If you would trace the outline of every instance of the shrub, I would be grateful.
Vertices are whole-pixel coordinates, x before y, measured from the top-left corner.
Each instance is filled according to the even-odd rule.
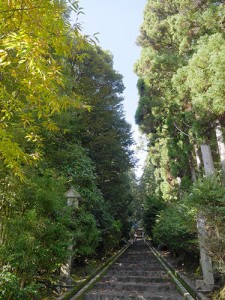
[[[149,196],[146,198],[143,216],[143,223],[145,231],[149,236],[152,236],[152,232],[153,228],[155,225],[156,220],[162,209],[165,208],[165,204],[162,199],[159,198],[154,196]]]
[[[3,268],[3,269],[0,273],[0,283],[1,281],[0,288],[0,299],[5,300],[36,299],[40,299],[40,295],[38,291],[40,288],[40,284],[38,285],[33,283],[22,288],[20,285],[20,281],[18,277],[10,272],[7,268]]]
[[[157,243],[163,245],[167,247],[175,254],[182,254],[185,258],[190,254],[193,256],[197,257],[198,253],[198,248],[197,235],[195,221],[195,211],[188,209],[188,207],[183,204],[173,205],[169,207],[162,211],[159,216],[153,229],[153,240]]]
[[[72,222],[73,236],[74,246],[73,250],[75,259],[84,260],[89,256],[90,256],[95,252],[97,245],[98,247],[100,237],[100,233],[97,227],[96,222],[94,217],[91,213],[87,212],[81,208],[78,209],[78,210],[74,212],[74,218]]]
[[[221,273],[225,274],[225,225],[225,188],[220,178],[214,177],[210,177],[199,180],[195,183],[191,189],[189,194],[184,196],[184,201],[188,203],[190,207],[194,207],[205,217],[208,231],[208,235],[205,241],[206,246],[209,253],[212,258],[216,264],[218,269]]]

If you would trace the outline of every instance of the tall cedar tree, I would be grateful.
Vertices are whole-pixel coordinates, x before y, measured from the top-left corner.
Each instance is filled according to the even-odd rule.
[[[112,215],[126,227],[132,198],[128,172],[134,163],[130,147],[133,142],[131,136],[131,127],[126,121],[124,115],[121,95],[124,89],[122,81],[122,76],[113,69],[113,65],[112,56],[98,47],[92,47],[86,53],[86,57],[80,65],[78,70],[75,69],[77,65],[76,60],[70,61],[76,77],[76,81],[75,90],[82,94],[86,100],[86,104],[90,105],[90,112],[85,111],[78,116],[79,121],[83,126],[84,130],[80,132],[80,138],[82,142],[82,146],[88,149],[90,157],[96,165],[97,182],[98,186],[102,193],[105,200],[109,205]]]

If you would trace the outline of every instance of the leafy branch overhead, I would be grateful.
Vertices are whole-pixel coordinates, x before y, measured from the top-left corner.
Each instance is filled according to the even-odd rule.
[[[21,163],[30,164],[41,157],[41,149],[43,144],[41,132],[43,127],[51,131],[57,130],[57,125],[52,121],[52,116],[61,112],[69,107],[79,107],[82,105],[80,96],[73,93],[68,87],[69,74],[65,74],[65,59],[71,56],[79,56],[79,52],[81,48],[86,47],[86,41],[78,30],[72,30],[69,21],[65,18],[68,8],[65,1],[56,2],[54,1],[4,1],[0,3],[1,22],[0,26],[1,46],[0,55],[1,77],[0,85],[1,89],[0,97],[1,115],[1,125],[0,129],[1,135],[0,149],[2,158],[6,166],[12,169],[16,173],[21,176],[22,172],[20,167]],[[79,6],[74,6],[74,9],[79,10]],[[3,147],[6,142],[8,147]],[[6,149],[12,149],[11,153]],[[24,141],[21,146],[21,139]]]

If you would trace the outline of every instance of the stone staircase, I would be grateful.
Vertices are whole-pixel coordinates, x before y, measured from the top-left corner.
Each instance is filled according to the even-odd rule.
[[[101,279],[99,282],[95,283],[92,290],[91,290],[84,295],[85,300],[118,300],[122,299],[159,300],[182,300],[185,298],[177,292],[175,284],[171,280],[167,273],[147,246],[143,240],[137,240],[116,262]]]

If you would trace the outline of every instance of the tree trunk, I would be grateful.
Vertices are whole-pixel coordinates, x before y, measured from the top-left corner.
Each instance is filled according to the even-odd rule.
[[[196,171],[195,170],[195,166],[194,165],[192,156],[191,155],[189,159],[189,163],[191,174],[191,178],[194,183],[197,179]]]
[[[198,236],[199,240],[200,252],[200,261],[203,274],[203,276],[204,284],[208,286],[213,286],[214,284],[214,280],[212,264],[211,257],[208,255],[205,241],[207,238],[206,220],[204,216],[201,212],[198,213],[197,222]],[[209,145],[203,144],[205,145],[201,145],[201,150],[205,173],[206,176],[210,176],[215,174],[215,170],[214,168],[212,156],[211,149]]]
[[[215,174],[215,171],[213,161],[211,149],[209,145],[204,144],[202,145],[201,146],[202,157],[203,161],[204,169],[206,177],[210,176]]]
[[[217,143],[219,152],[221,167],[222,167],[223,175],[225,175],[225,146],[222,130],[221,124],[220,123],[218,119],[216,126],[216,130],[215,128],[216,133]]]
[[[201,161],[198,150],[198,146],[196,145],[194,145],[195,156],[196,158],[197,167],[198,173],[200,171]]]

